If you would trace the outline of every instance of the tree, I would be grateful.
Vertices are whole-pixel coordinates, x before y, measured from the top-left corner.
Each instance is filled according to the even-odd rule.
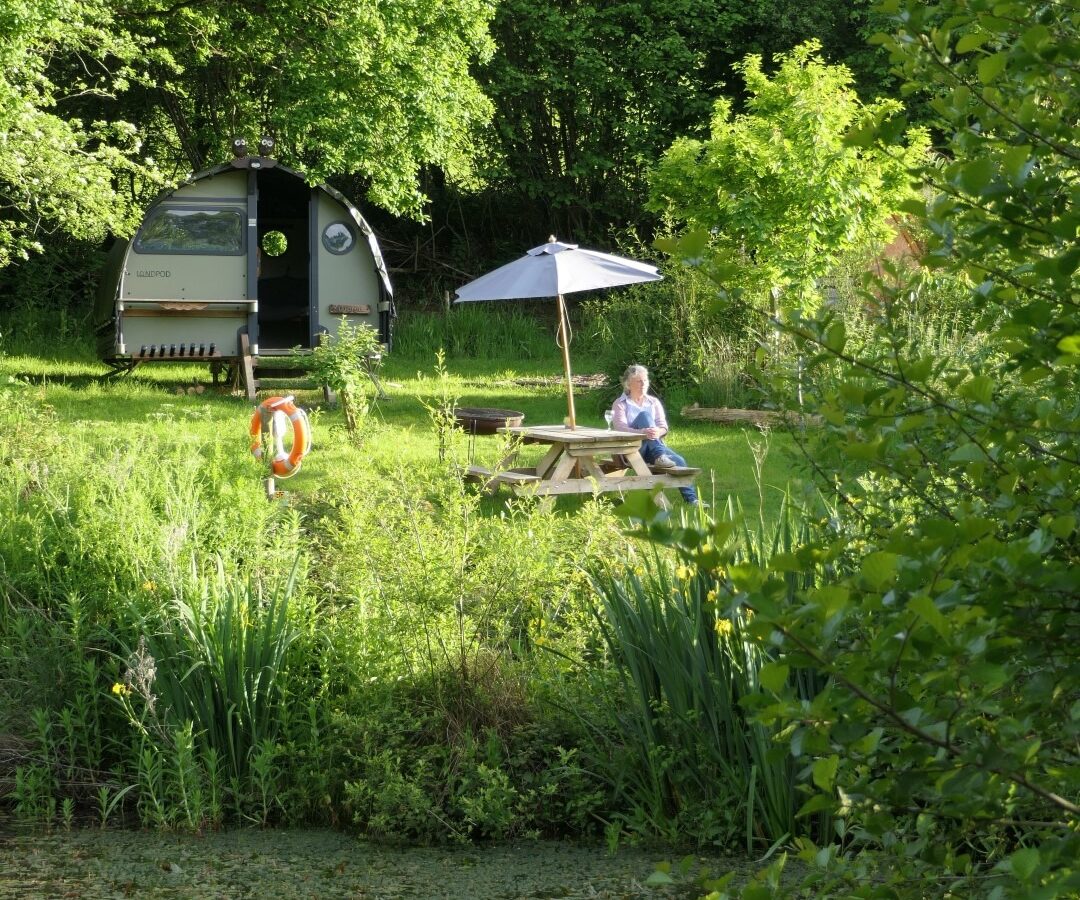
[[[512,233],[519,245],[531,235],[553,231],[583,240],[610,240],[610,232],[632,225],[649,233],[656,223],[644,205],[647,189],[645,174],[676,134],[700,135],[707,124],[713,98],[720,91],[738,107],[744,97],[739,84],[727,84],[733,64],[749,52],[771,55],[817,34],[833,55],[858,55],[859,71],[867,84],[878,84],[882,51],[866,48],[859,33],[866,27],[868,0],[812,0],[797,5],[781,0],[636,0],[535,3],[509,0],[499,4],[492,27],[497,49],[490,62],[476,71],[497,112],[484,138],[489,150],[480,169],[484,182],[481,195],[470,198],[475,241]]]
[[[467,169],[474,131],[490,116],[490,105],[467,70],[472,61],[485,59],[492,50],[486,28],[493,8],[481,0],[393,0],[389,2],[337,3],[320,0],[271,0],[250,5],[219,1],[173,4],[135,0],[127,10],[125,21],[133,33],[162,50],[154,69],[156,86],[131,101],[150,113],[163,112],[183,158],[195,171],[227,157],[233,137],[246,137],[251,145],[263,133],[277,140],[276,156],[301,168],[315,182],[333,175],[359,175],[366,181],[369,199],[394,213],[421,216],[424,200],[417,183],[421,166],[438,165],[454,175]]]
[[[134,224],[131,204],[115,189],[118,176],[154,178],[153,166],[139,159],[140,141],[132,125],[100,118],[88,121],[71,114],[72,107],[87,97],[108,98],[124,88],[134,73],[132,62],[140,51],[138,42],[116,30],[109,3],[66,0],[7,0],[0,11],[0,269],[40,248],[43,236],[58,232],[83,240],[100,240],[109,231],[125,232]]]
[[[728,292],[746,292],[759,306],[773,289],[788,293],[786,301],[797,307],[815,294],[814,287],[846,251],[886,244],[892,234],[894,217],[903,201],[913,196],[910,168],[920,160],[927,147],[925,134],[915,130],[903,150],[846,146],[842,137],[852,126],[897,112],[901,105],[890,99],[863,106],[851,87],[852,75],[846,66],[826,64],[820,57],[820,44],[813,40],[780,57],[778,68],[771,77],[763,71],[761,56],[749,55],[736,68],[747,82],[747,112],[733,116],[732,103],[724,97],[715,102],[710,137],[704,141],[686,137],[676,140],[650,175],[651,205],[674,221],[700,233],[697,242],[709,245],[709,266],[714,276]]]
[[[820,435],[805,438],[806,462],[840,510],[815,541],[774,558],[767,568],[727,564],[724,553],[683,540],[684,552],[713,574],[733,605],[754,609],[753,629],[776,653],[758,715],[778,727],[804,771],[810,795],[802,811],[829,810],[837,816],[836,834],[798,845],[818,895],[1048,897],[1077,895],[1080,879],[1080,535],[1074,501],[1079,494],[1080,287],[1077,283],[1080,163],[1075,124],[1080,118],[1080,8],[1062,3],[889,0],[897,32],[880,37],[910,92],[926,91],[946,139],[943,162],[919,167],[933,198],[907,204],[931,232],[927,263],[969,284],[971,304],[980,315],[981,352],[961,357],[938,354],[912,341],[893,314],[913,282],[898,271],[889,279],[872,339],[856,347],[830,309],[778,323],[809,355],[808,378],[830,370],[805,400],[827,422]],[[796,700],[785,675],[800,666],[827,674],[830,684],[811,703]],[[852,145],[890,147],[905,123],[898,115],[849,134]],[[744,896],[775,896],[764,875]],[[791,588],[799,576],[816,578],[813,590]]]

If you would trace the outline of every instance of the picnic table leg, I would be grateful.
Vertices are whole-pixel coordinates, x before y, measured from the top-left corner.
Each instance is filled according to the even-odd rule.
[[[577,463],[576,459],[567,453],[558,462],[548,477],[543,480],[553,483],[561,482],[566,480],[574,469]],[[562,452],[562,447],[559,451]]]
[[[562,452],[562,447],[553,444],[536,465],[536,475],[543,479]]]
[[[624,455],[634,472],[638,475],[647,476],[653,473],[641,456],[639,450],[635,449]],[[661,489],[655,496],[657,505],[662,509],[666,511],[671,509],[671,505]]]
[[[635,449],[623,454],[635,473],[642,476],[650,476],[652,472],[641,456],[639,450]]]
[[[604,474],[592,457],[584,457],[579,459],[588,476],[596,479],[601,482],[604,478]]]
[[[496,465],[493,471],[498,472],[502,472],[509,471],[516,460],[519,453],[519,447],[513,447]]]

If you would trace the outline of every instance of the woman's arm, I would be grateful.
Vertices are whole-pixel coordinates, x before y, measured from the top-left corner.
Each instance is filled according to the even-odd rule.
[[[636,430],[629,427],[626,416],[626,407],[621,396],[614,401],[612,408],[613,417],[612,422],[612,429],[618,431],[631,431]]]
[[[660,433],[659,437],[666,435],[669,430],[665,411],[662,402],[654,396],[650,396],[653,418],[656,427],[660,429]]]

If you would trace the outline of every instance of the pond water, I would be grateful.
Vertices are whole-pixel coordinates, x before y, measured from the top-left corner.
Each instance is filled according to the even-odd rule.
[[[624,848],[612,855],[604,848],[549,841],[453,848],[396,848],[366,843],[346,834],[323,830],[256,830],[197,835],[126,831],[78,829],[44,834],[0,833],[0,898],[51,898],[258,898],[262,900],[286,900],[290,898],[461,898],[465,900],[515,900],[519,898],[640,898],[698,897],[701,892],[685,882],[682,887],[652,888],[644,884],[658,862],[672,855]],[[702,871],[718,874],[732,867],[748,868],[746,861],[700,860]]]

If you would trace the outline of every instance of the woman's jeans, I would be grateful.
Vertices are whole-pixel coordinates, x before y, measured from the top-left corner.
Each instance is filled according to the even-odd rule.
[[[666,456],[670,458],[679,466],[687,466],[686,459],[672,450],[659,439],[647,439],[642,442],[639,452],[646,464],[652,465],[660,456]],[[640,429],[652,427],[656,424],[650,410],[642,410],[630,424],[631,428]],[[698,496],[693,486],[679,487],[678,489],[685,502],[692,504],[698,504]]]

